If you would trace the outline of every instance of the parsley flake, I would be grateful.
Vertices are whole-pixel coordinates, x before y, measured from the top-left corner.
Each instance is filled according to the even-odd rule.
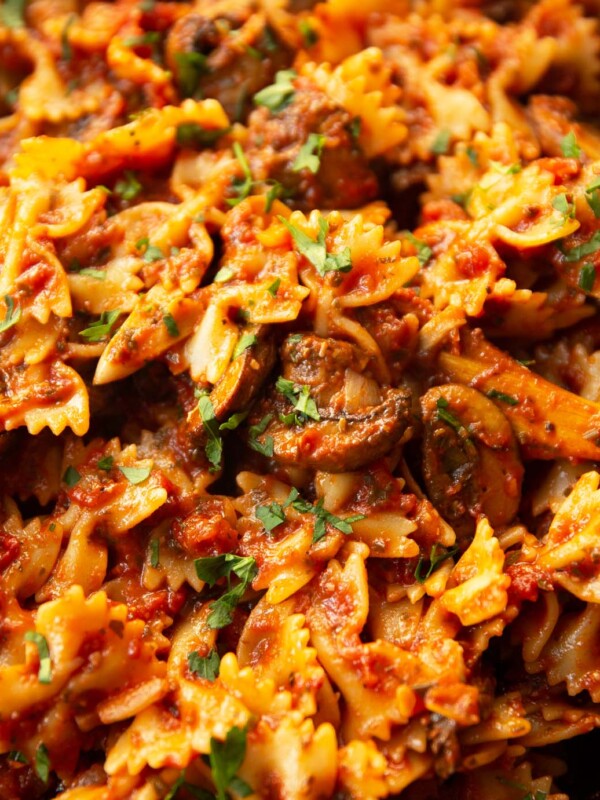
[[[251,347],[256,344],[258,340],[256,334],[248,334],[246,333],[241,336],[236,345],[233,352],[232,359],[234,360],[240,356],[244,352]]]
[[[97,464],[97,468],[105,471],[109,471],[113,468],[114,459],[112,456],[108,455],[109,456],[105,456],[98,461]]]
[[[266,436],[264,442],[258,441],[257,436],[263,434],[273,418],[273,414],[268,414],[256,425],[250,427],[248,432],[249,434],[248,444],[250,448],[267,457],[272,457],[274,452],[274,439],[270,436]]]
[[[596,270],[594,265],[590,263],[584,263],[579,274],[578,285],[584,292],[591,292],[594,287],[596,279]]]
[[[275,76],[275,83],[262,89],[254,95],[254,104],[267,107],[272,113],[278,113],[286,107],[292,102],[295,92],[293,81],[297,76],[296,70],[279,70]]]
[[[600,176],[590,184],[585,190],[585,197],[589,206],[593,212],[596,219],[600,219]]]
[[[15,307],[14,299],[9,295],[5,295],[4,299],[6,307],[5,317],[0,323],[0,333],[1,333],[9,329],[20,321],[22,313],[20,306]]]
[[[150,542],[150,563],[153,569],[157,569],[160,565],[160,557],[159,552],[160,544],[158,539],[154,538]]]
[[[313,174],[318,173],[320,166],[320,158],[326,138],[323,134],[310,133],[306,141],[301,147],[299,152],[293,164],[292,169],[295,172],[299,172],[304,169],[306,169]]]
[[[26,26],[24,17],[26,4],[26,0],[5,0],[0,10],[0,14],[3,22],[8,28],[14,29]]]
[[[247,588],[255,577],[258,571],[254,557],[243,557],[228,553],[222,555],[197,559],[195,561],[195,567],[198,577],[212,587],[221,578],[227,578],[227,590],[221,597],[210,604],[211,611],[207,619],[208,626],[213,629],[219,629],[231,624],[233,611],[243,596]],[[231,575],[237,576],[240,582],[232,587],[231,582]]]
[[[267,286],[267,291],[274,297],[276,296],[279,288],[281,284],[281,280],[280,278],[276,278],[274,282],[268,287]]]
[[[166,328],[169,335],[174,338],[180,336],[180,332],[176,322],[172,315],[168,313],[163,316],[163,322]]]
[[[61,35],[61,54],[64,61],[68,62],[72,59],[73,51],[69,39],[69,31],[76,19],[76,14],[71,14],[68,18],[63,28]]]
[[[38,680],[40,684],[50,684],[52,680],[52,668],[48,644],[46,638],[41,634],[35,631],[27,631],[24,636],[25,640],[32,643],[37,647],[39,659]]]
[[[193,97],[196,93],[198,89],[200,78],[209,71],[206,61],[206,56],[196,51],[190,52],[179,52],[175,53],[174,58],[176,66],[176,74],[178,86],[182,97]]]
[[[233,151],[242,168],[243,178],[234,178],[232,184],[234,189],[237,194],[236,198],[229,198],[226,202],[231,206],[235,206],[248,197],[254,184],[249,165],[243,150],[239,142],[234,142],[233,147]]]
[[[414,574],[416,581],[423,584],[441,565],[446,560],[454,556],[458,551],[458,547],[447,549],[440,547],[436,542],[431,549],[429,557],[426,559],[420,556]],[[430,563],[425,573],[424,571],[427,561]]]
[[[72,487],[76,485],[80,480],[81,476],[77,469],[70,465],[69,465],[66,470],[63,476],[63,481],[67,486]]]
[[[143,260],[150,263],[163,259],[165,256],[162,250],[158,247],[150,243],[148,237],[144,237],[136,242],[135,247],[138,250],[143,250]]]
[[[562,138],[560,142],[560,147],[564,157],[569,158],[579,159],[582,151],[577,142],[577,140],[574,132],[570,131],[567,135]]]
[[[234,430],[238,428],[248,415],[249,411],[245,411],[232,414],[227,420],[219,425],[219,430]]]
[[[255,510],[255,517],[262,523],[264,527],[269,533],[284,522],[286,519],[282,506],[278,503],[274,502],[267,506],[258,506]]]
[[[309,48],[315,45],[319,39],[319,35],[310,24],[307,20],[304,19],[299,21],[298,28],[302,38],[304,47]]]
[[[210,681],[214,681],[218,675],[220,664],[220,658],[218,653],[215,649],[211,649],[207,656],[202,657],[195,651],[190,652],[187,657],[188,667],[191,673],[197,676]]]
[[[407,231],[402,234],[414,247],[417,252],[417,257],[421,266],[425,266],[429,261],[433,254],[431,247],[424,242],[415,237],[411,232]]]
[[[111,331],[115,323],[121,314],[120,309],[102,312],[100,318],[84,330],[80,331],[80,335],[90,342],[98,342],[106,337],[110,336]]]
[[[149,476],[151,472],[151,467],[137,467],[119,466],[118,469],[131,484],[137,485],[145,481]]]
[[[518,398],[495,389],[492,389],[487,392],[487,396],[491,399],[496,399],[502,401],[508,405],[513,406],[518,405],[519,401]]]
[[[553,208],[561,214],[563,223],[569,218],[575,218],[575,205],[569,201],[565,193],[562,193],[555,196],[552,202]]]
[[[99,280],[104,281],[106,278],[106,270],[99,269],[90,267],[79,270],[79,275],[87,276]]]
[[[285,508],[291,506],[300,513],[308,513],[312,514],[316,517],[315,521],[312,542],[316,543],[325,536],[327,531],[326,526],[329,524],[346,535],[350,535],[353,531],[352,524],[365,518],[364,514],[356,514],[345,518],[341,518],[324,509],[322,497],[315,506],[299,496],[297,489],[292,488],[288,497],[282,507]]]
[[[134,200],[139,195],[143,188],[134,171],[130,170],[125,170],[122,177],[116,183],[114,189],[115,193],[122,199],[126,201]]]
[[[45,784],[48,782],[50,770],[50,761],[47,748],[42,742],[36,750],[35,761],[35,771],[41,781]]]
[[[294,384],[292,381],[279,377],[276,383],[276,390],[283,395],[293,406],[294,411],[297,412],[295,419],[296,424],[304,424],[309,418],[318,422],[321,418],[315,401],[310,395],[310,386]]]
[[[439,397],[436,404],[437,408],[437,418],[445,423],[458,432],[464,427],[462,423],[452,413],[447,410],[449,405],[448,401],[444,397]]]
[[[563,248],[559,248],[569,263],[575,262],[586,256],[592,255],[600,249],[600,231],[596,231],[589,241],[583,243],[566,252]]]
[[[219,128],[207,129],[193,122],[178,124],[176,131],[176,142],[180,147],[194,149],[201,149],[213,146],[221,137],[229,132],[231,128]]]
[[[205,447],[205,453],[213,471],[218,470],[221,465],[223,445],[221,437],[219,433],[219,427],[211,400],[206,392],[200,396],[198,400],[198,409],[203,425],[208,437]]]
[[[247,732],[246,728],[233,727],[228,732],[223,742],[213,737],[210,740],[210,748],[209,761],[213,779],[217,792],[216,796],[217,800],[227,800],[227,789],[231,787],[237,793],[243,796],[247,796],[253,792],[248,785],[241,779],[236,777],[236,773],[241,766],[245,757]]]
[[[288,229],[295,243],[297,249],[317,270],[322,277],[329,271],[346,272],[350,271],[352,267],[350,247],[346,247],[341,253],[331,254],[327,252],[325,238],[329,228],[328,222],[324,217],[319,217],[319,232],[316,240],[311,239],[308,235],[281,216],[278,216],[279,221]]]
[[[447,129],[442,129],[437,135],[431,145],[431,152],[436,155],[442,155],[448,152],[450,144],[451,132]]]

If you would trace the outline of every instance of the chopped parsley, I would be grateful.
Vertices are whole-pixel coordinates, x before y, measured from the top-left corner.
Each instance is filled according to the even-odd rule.
[[[144,237],[135,242],[135,248],[138,250],[143,250],[143,258],[145,262],[151,263],[165,258],[165,255],[160,248],[150,243],[148,237]]]
[[[220,662],[220,658],[218,653],[215,649],[211,649],[207,656],[203,657],[194,651],[190,652],[187,657],[188,667],[191,673],[197,676],[210,681],[214,681],[219,673]]]
[[[255,516],[263,525],[267,532],[270,532],[283,523],[286,519],[284,511],[282,507],[279,503],[274,502],[267,506],[258,506],[255,510]]]
[[[39,683],[46,684],[50,684],[52,680],[52,668],[48,644],[46,638],[41,634],[35,631],[27,631],[24,637],[26,641],[33,643],[37,647],[39,659],[38,679]]]
[[[302,38],[304,47],[309,48],[315,45],[319,39],[319,35],[310,24],[307,20],[304,19],[299,21],[298,28]]]
[[[67,486],[72,487],[76,485],[80,480],[81,476],[77,469],[70,465],[69,465],[66,470],[63,476],[63,481]]]
[[[166,328],[169,335],[174,338],[180,336],[180,332],[176,322],[172,315],[168,313],[163,316],[163,322]]]
[[[281,394],[292,404],[294,412],[293,418],[288,424],[294,423],[301,425],[310,419],[317,421],[321,419],[315,400],[310,396],[310,388],[306,385],[299,385],[280,376],[276,383],[276,390]]]
[[[8,754],[8,759],[14,762],[25,764],[28,763],[27,759],[23,753],[17,750],[18,751],[10,751]]]
[[[118,469],[131,484],[137,485],[145,481],[150,475],[151,471],[151,467],[137,467],[119,466]]]
[[[115,183],[114,191],[120,198],[126,201],[134,200],[139,195],[143,188],[134,171],[130,170],[125,170],[122,177]]]
[[[80,331],[80,335],[90,342],[98,342],[109,336],[114,325],[121,314],[120,309],[102,312],[100,318],[84,330]]]
[[[76,14],[70,14],[61,33],[61,54],[64,61],[68,62],[72,59],[73,51],[69,39],[69,31],[76,19]]]
[[[219,426],[215,415],[214,408],[208,394],[204,393],[198,398],[198,409],[203,425],[208,437],[205,447],[205,453],[208,460],[212,466],[213,471],[218,470],[221,465],[223,445],[221,437],[219,433]]]
[[[308,513],[312,514],[316,517],[314,525],[313,537],[312,542],[316,543],[326,535],[327,530],[326,527],[328,523],[347,536],[353,532],[352,523],[356,522],[365,518],[365,515],[357,514],[344,518],[337,517],[323,507],[323,500],[322,498],[314,505],[301,498],[297,490],[292,488],[288,497],[283,505],[283,508],[290,506],[300,513]]]
[[[569,201],[565,193],[561,193],[554,197],[552,204],[553,208],[561,214],[562,218],[561,223],[565,223],[568,218],[575,218],[575,207],[573,203]]]
[[[282,184],[276,181],[272,181],[265,196],[265,213],[270,213],[275,200],[289,196],[288,192]]]
[[[273,418],[273,414],[268,414],[257,424],[249,428],[249,435],[248,444],[250,448],[267,457],[272,457],[274,452],[274,439],[270,436],[266,436],[264,443],[259,442],[256,436],[263,434]]]
[[[230,267],[221,267],[215,275],[212,282],[219,283],[223,283],[227,282],[233,278],[236,272]]]
[[[444,422],[458,432],[464,427],[462,423],[452,413],[447,410],[449,405],[448,401],[444,397],[439,397],[436,404],[437,408],[437,419]]]
[[[236,430],[249,414],[249,410],[245,411],[239,412],[233,414],[224,422],[219,425],[219,430]]]
[[[600,177],[599,177],[591,183],[585,190],[585,197],[589,206],[593,212],[596,219],[600,219]]]
[[[291,103],[295,94],[295,90],[292,82],[297,76],[296,70],[279,70],[275,76],[275,83],[262,89],[254,95],[254,104],[267,107],[272,113],[278,113]]]
[[[431,549],[429,557],[426,559],[420,556],[414,574],[416,581],[423,584],[441,565],[446,560],[454,556],[458,551],[458,547],[454,547],[448,549],[440,547],[436,542]],[[429,561],[429,565],[425,571],[425,564]]]
[[[48,782],[50,770],[50,761],[47,748],[42,742],[36,750],[35,761],[34,765],[36,774],[45,785]]]
[[[350,271],[352,267],[350,247],[346,247],[341,253],[331,254],[327,252],[325,238],[329,228],[328,222],[324,217],[319,217],[319,232],[316,240],[311,239],[308,235],[279,215],[279,220],[289,231],[295,243],[297,250],[317,269],[318,273],[322,276],[331,271],[344,272]]]
[[[506,175],[511,175],[520,173],[522,170],[522,166],[520,162],[516,162],[506,165],[501,162],[492,160],[490,162],[490,167],[496,172]]]
[[[109,471],[113,468],[114,459],[111,455],[105,456],[98,461],[97,464],[97,468],[105,471]]]
[[[487,392],[487,396],[491,399],[496,399],[502,401],[508,405],[513,406],[518,405],[519,401],[518,398],[495,389],[492,389]]]
[[[161,41],[161,33],[157,31],[147,31],[140,35],[133,36],[128,38],[123,41],[124,46],[130,48],[145,46],[153,48]]]
[[[560,247],[559,248],[566,259],[570,263],[578,261],[582,258],[593,254],[600,249],[600,231],[596,231],[589,241],[583,243],[575,247],[568,251],[566,251]]]
[[[584,263],[579,274],[578,285],[583,291],[590,292],[593,290],[596,279],[596,270],[594,265],[590,263]]]
[[[312,174],[316,174],[319,170],[320,166],[320,158],[326,138],[323,134],[310,133],[306,141],[301,147],[292,167],[293,172],[298,172],[304,169],[309,170]]]
[[[442,155],[448,152],[450,143],[451,133],[448,129],[443,129],[436,136],[430,148],[432,153],[436,155]]]
[[[474,167],[479,167],[479,159],[477,151],[470,145],[466,147],[465,152],[469,160]]]
[[[254,558],[238,556],[230,553],[221,555],[196,559],[195,566],[197,576],[212,588],[219,579],[227,578],[227,591],[219,598],[210,604],[211,611],[207,619],[208,626],[213,629],[219,629],[231,624],[233,611],[243,596],[246,590],[258,572]],[[231,575],[235,575],[239,579],[239,583],[232,587],[231,582]]]
[[[177,80],[180,92],[183,97],[194,97],[198,89],[199,83],[201,76],[209,72],[206,60],[206,56],[198,52],[193,51],[191,52],[179,52],[175,53],[174,58],[176,66]]]
[[[4,24],[9,28],[13,29],[26,26],[24,16],[25,12],[26,0],[5,0],[0,10],[0,15]]]
[[[253,180],[249,165],[243,150],[239,142],[234,142],[233,147],[233,152],[242,168],[243,178],[234,178],[232,184],[237,196],[234,198],[227,199],[227,203],[231,206],[235,206],[248,197],[253,187]]]
[[[79,270],[79,275],[87,276],[99,280],[104,281],[106,278],[106,270],[99,269],[90,267]]]
[[[361,132],[362,122],[361,117],[355,116],[348,125],[347,128],[351,136],[355,143],[358,142],[359,137]]]
[[[158,539],[155,538],[150,540],[150,563],[153,568],[156,569],[160,566],[160,557],[159,552],[160,544]]]
[[[274,282],[267,288],[267,291],[274,297],[276,296],[279,288],[281,284],[281,280],[280,278],[276,278]]]
[[[247,732],[246,728],[233,727],[228,732],[224,742],[211,736],[210,745],[209,762],[214,783],[217,791],[215,800],[227,800],[227,790],[230,788],[238,794],[245,797],[253,793],[252,789],[241,779],[235,775],[244,761],[246,750],[246,744]]]
[[[424,242],[415,237],[411,232],[407,231],[402,234],[415,248],[417,252],[417,257],[421,266],[425,266],[431,258],[433,254],[432,249]]]
[[[246,350],[256,344],[258,340],[256,334],[250,334],[246,333],[241,336],[237,343],[233,352],[232,359],[234,360],[240,356]]]
[[[230,128],[215,128],[211,129],[205,128],[193,122],[178,124],[176,131],[176,142],[181,147],[193,149],[201,149],[213,146],[217,140],[230,131]]]
[[[564,157],[569,158],[579,159],[582,151],[577,142],[575,132],[571,131],[561,139],[560,144],[561,151]]]
[[[1,333],[9,329],[19,322],[22,314],[20,306],[15,307],[14,299],[9,295],[5,295],[4,299],[6,307],[5,317],[0,323],[0,333]]]

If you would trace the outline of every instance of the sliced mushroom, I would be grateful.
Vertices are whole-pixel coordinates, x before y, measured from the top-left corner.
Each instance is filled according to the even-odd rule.
[[[459,534],[468,535],[474,530],[475,520],[482,515],[487,517],[492,527],[507,525],[516,515],[520,501],[523,470],[511,425],[495,403],[474,389],[456,383],[430,389],[420,400],[425,432],[423,447],[423,474],[430,498],[439,511],[454,527]]]
[[[221,379],[214,386],[210,394],[210,399],[217,419],[221,422],[227,419],[233,413],[245,411],[256,397],[275,362],[276,350],[272,335],[269,335],[269,326],[265,325],[248,326],[244,331],[244,335],[255,337],[254,342],[232,360]],[[204,429],[197,407],[194,407],[188,416],[186,426],[192,436],[205,436]]]
[[[265,396],[250,419],[250,424],[265,428],[255,438],[263,446],[273,439],[273,456],[278,462],[333,472],[354,470],[386,454],[403,437],[410,420],[410,395],[407,390],[382,387],[369,375],[364,373],[369,359],[355,347],[345,342],[308,335],[293,334],[282,346],[283,378],[289,382],[287,393],[274,389]],[[308,397],[315,403],[310,414],[303,413],[301,399]]]
[[[171,28],[167,37],[165,52],[167,65],[175,76],[180,93],[184,96],[194,96],[213,97],[219,99],[230,119],[241,121],[252,108],[252,97],[259,90],[273,82],[276,71],[287,67],[291,62],[291,53],[288,47],[276,37],[262,15],[253,15],[246,9],[240,7],[225,15],[211,15],[210,9],[205,9],[205,15],[193,13],[180,17]],[[236,36],[231,35],[232,30],[236,32]]]
[[[276,353],[275,343],[267,325],[249,326],[245,333],[256,337],[254,343],[245,349],[238,357],[233,359],[222,377],[215,385],[210,396],[217,418],[222,419],[235,412],[246,410],[258,393],[264,381],[271,371],[275,363]]]

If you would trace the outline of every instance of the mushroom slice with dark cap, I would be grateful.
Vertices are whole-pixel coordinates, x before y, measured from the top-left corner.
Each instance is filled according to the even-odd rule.
[[[381,386],[367,373],[368,357],[352,344],[311,334],[293,334],[287,338],[281,349],[283,374],[259,403],[250,420],[251,431],[262,450],[272,438],[274,459],[282,463],[335,472],[354,470],[386,454],[404,435],[410,420],[410,395],[407,390]]]
[[[267,325],[247,326],[244,335],[248,337],[249,345],[233,358],[222,377],[214,386],[209,396],[217,420],[223,421],[234,413],[245,411],[256,397],[275,362],[276,354],[275,343]],[[194,408],[188,417],[186,424],[192,433],[203,434],[204,427],[197,408]]]

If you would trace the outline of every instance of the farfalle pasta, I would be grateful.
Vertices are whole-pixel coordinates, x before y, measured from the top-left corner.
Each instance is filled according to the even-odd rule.
[[[114,0],[2,0],[0,15],[0,800],[134,800],[381,800],[593,800],[600,784],[589,763],[600,724],[600,488],[600,277],[600,28],[596,0],[350,2]]]

